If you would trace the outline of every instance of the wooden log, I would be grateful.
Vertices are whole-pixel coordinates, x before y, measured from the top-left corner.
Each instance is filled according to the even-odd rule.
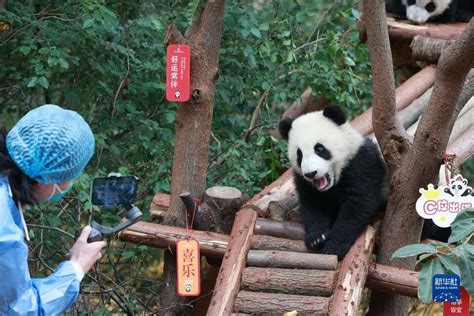
[[[374,226],[369,225],[359,237],[346,255],[340,265],[338,280],[331,305],[331,309],[329,315],[335,316],[348,315],[357,315],[359,304],[361,300],[363,291],[367,276],[375,241],[375,236],[380,223],[378,221]]]
[[[428,37],[418,35],[413,38],[413,40],[410,45],[412,52],[413,59],[418,61],[421,60],[430,63],[437,63],[442,51],[454,43],[455,40],[450,40],[440,39]]]
[[[417,298],[418,296],[418,285],[419,273],[414,271],[407,270],[380,264],[375,264],[370,266],[369,267],[369,271],[367,279],[366,286],[374,290],[394,293],[406,296]]]
[[[283,251],[304,252],[308,252],[308,251],[303,240],[294,240],[274,237],[263,235],[254,235],[252,239],[251,249],[264,250],[279,250]]]
[[[199,211],[196,217],[196,228],[200,230],[216,232],[227,234],[230,234],[235,217],[235,213],[239,210],[245,200],[245,198],[241,191],[235,188],[221,186],[217,186],[208,189],[205,191],[202,204],[199,205]]]
[[[242,271],[245,267],[247,255],[250,248],[251,241],[257,217],[257,213],[251,209],[243,208],[237,213],[231,235],[231,239],[225,253],[214,291],[208,311],[206,315],[229,315],[232,313],[235,300],[240,287],[240,280]]]
[[[240,291],[237,297],[234,310],[240,312],[261,315],[281,315],[287,312],[295,310],[299,313],[313,315],[327,315],[329,308],[329,298],[297,295],[253,292],[245,291]]]
[[[278,220],[282,220],[280,221],[286,220],[288,211],[289,211],[294,208],[299,204],[299,198],[296,192],[295,192],[290,195],[280,200],[276,201],[271,201],[268,206],[268,208],[269,214],[271,219]]]
[[[151,203],[150,210],[150,217],[153,222],[160,223],[162,222],[167,213],[166,213],[169,207],[170,203],[170,195],[168,194],[162,193],[160,192],[155,194]]]
[[[287,216],[287,221],[297,223],[301,223],[302,219],[301,217],[301,213],[299,211],[299,206],[296,207],[292,209],[293,210],[288,211]]]
[[[303,224],[286,221],[280,221],[267,219],[263,219],[259,218],[256,223],[255,232],[256,235],[264,235],[282,238],[297,240],[303,240],[305,235]]]
[[[293,180],[293,170],[290,168],[282,174],[279,178],[269,185],[265,187],[262,191],[245,203],[244,207],[248,206],[255,209],[260,217],[269,217],[268,204],[272,201],[282,200],[281,199],[294,193],[295,191],[295,186]]]
[[[319,270],[286,269],[272,268],[249,267],[243,270],[242,279],[242,290],[258,292],[271,292],[303,295],[324,296],[331,296],[333,291],[336,275],[335,271]]]
[[[449,144],[446,153],[451,154],[457,155],[456,156],[454,163],[457,168],[471,156],[474,152],[474,125],[471,128],[459,137],[451,144]]]
[[[403,126],[406,129],[415,123],[424,111],[427,106],[432,92],[432,88],[427,89],[421,96],[416,99],[408,106],[397,113],[397,116],[400,122]]]
[[[419,72],[407,80],[396,89],[396,110],[399,111],[411,103],[433,85],[436,69],[434,66],[428,66],[419,71]],[[354,119],[351,123],[354,128],[364,135],[367,135],[373,132],[372,119],[372,107]]]
[[[449,142],[450,143],[457,139],[458,138],[464,133],[472,126],[474,126],[474,108],[471,108],[471,109],[459,116],[456,120],[450,135]],[[474,104],[474,97],[472,103]]]
[[[332,255],[309,253],[302,253],[285,251],[250,250],[247,259],[247,265],[253,267],[264,267],[281,268],[304,269],[329,270],[336,270],[338,262],[337,257],[338,256]]]
[[[199,241],[202,255],[214,257],[218,258],[223,256],[226,250],[230,237],[224,234],[193,230],[188,230],[184,228],[174,227],[158,224],[139,221],[125,230],[119,233],[119,239],[123,241],[165,249],[174,249],[176,241],[190,237]],[[294,240],[265,236],[254,235],[252,238],[252,249],[259,250],[275,250],[286,251],[307,252],[304,242],[300,240]]]
[[[120,240],[141,245],[146,245],[158,248],[169,249],[174,250],[176,245],[176,241],[187,238],[188,236],[199,241],[201,254],[213,257],[222,257],[226,250],[230,237],[227,235],[216,233],[192,230],[188,230],[184,228],[144,222],[139,221],[125,230],[119,233]]]
[[[440,24],[436,24],[426,23],[422,25],[418,25],[410,24],[405,22],[397,21],[392,18],[387,18],[388,29],[390,38],[411,39],[418,35],[428,37],[441,39],[448,40],[457,39],[466,27],[467,23]]]

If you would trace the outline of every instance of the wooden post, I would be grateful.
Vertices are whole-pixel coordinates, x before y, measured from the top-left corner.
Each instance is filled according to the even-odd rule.
[[[379,224],[377,222],[375,226],[369,225],[359,237],[346,255],[339,268],[339,275],[336,288],[331,305],[332,307],[329,315],[334,316],[353,315],[357,315],[358,307],[362,297],[362,293],[368,272],[375,241],[375,237]]]
[[[240,276],[246,264],[247,255],[250,248],[251,241],[257,217],[257,213],[253,209],[243,208],[237,213],[231,235],[231,239],[228,246],[220,269],[211,303],[208,310],[207,315],[212,316],[230,315],[232,313],[235,299],[240,287]]]

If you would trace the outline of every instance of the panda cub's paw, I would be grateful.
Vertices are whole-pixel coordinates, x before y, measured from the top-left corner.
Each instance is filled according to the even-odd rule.
[[[328,233],[309,232],[305,234],[305,243],[306,247],[310,250],[319,250],[323,246],[326,241],[328,237]]]
[[[321,250],[323,253],[337,255],[339,259],[345,258],[344,257],[350,249],[352,245],[351,243],[345,243],[337,242],[330,240],[328,240],[324,245]]]

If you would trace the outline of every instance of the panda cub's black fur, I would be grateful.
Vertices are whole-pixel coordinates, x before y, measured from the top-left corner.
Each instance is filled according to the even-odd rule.
[[[300,210],[305,231],[305,243],[308,249],[320,250],[324,253],[337,255],[340,259],[346,254],[364,228],[369,224],[376,212],[382,209],[386,202],[386,167],[376,144],[356,131],[347,123],[344,112],[337,106],[329,105],[323,111],[306,114],[294,120],[284,118],[279,124],[279,130],[282,136],[288,140],[288,154],[294,169],[294,179],[300,202]]]

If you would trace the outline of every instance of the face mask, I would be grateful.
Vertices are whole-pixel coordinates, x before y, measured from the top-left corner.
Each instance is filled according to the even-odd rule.
[[[56,184],[54,184],[54,189],[52,195],[45,201],[52,202],[57,202],[66,194],[71,190],[73,186],[73,182],[71,181],[70,185],[65,190],[61,190],[59,186]],[[55,194],[56,190],[60,192]]]

